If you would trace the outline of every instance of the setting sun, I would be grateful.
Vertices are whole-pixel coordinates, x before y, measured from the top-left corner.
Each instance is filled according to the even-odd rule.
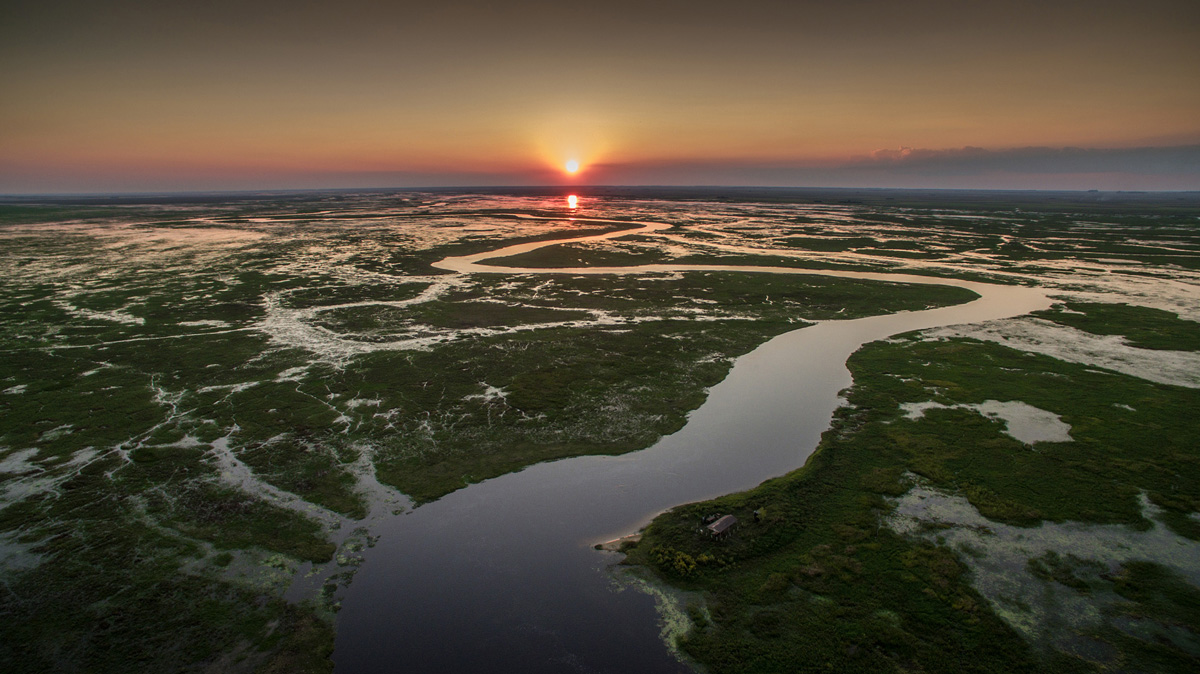
[[[568,173],[573,174],[577,173],[579,171],[580,167],[578,160],[572,159],[565,162],[565,169]]]

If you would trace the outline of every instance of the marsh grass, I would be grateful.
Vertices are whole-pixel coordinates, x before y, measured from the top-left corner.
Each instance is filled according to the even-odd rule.
[[[869,344],[849,360],[856,383],[806,467],[745,493],[680,507],[656,519],[628,560],[653,567],[681,588],[706,591],[712,624],[694,630],[681,647],[710,671],[777,671],[827,668],[837,671],[1094,671],[1099,665],[1058,651],[1031,646],[998,617],[972,587],[961,554],[930,540],[906,538],[880,525],[892,497],[908,490],[904,475],[913,474],[947,492],[963,494],[987,518],[1028,527],[1044,520],[1123,524],[1136,529],[1148,527],[1136,499],[1140,492],[1178,517],[1200,509],[1200,466],[1192,439],[1196,425],[1187,411],[1200,403],[1200,392],[1111,375],[994,345],[962,340],[926,342],[912,336],[899,342]],[[903,419],[898,405],[905,402],[979,403],[986,399],[1019,400],[1062,415],[1072,426],[1073,443],[1039,443],[1031,449],[1003,435],[999,423],[965,410],[931,410],[918,421]],[[1157,615],[1158,625],[1177,625],[1194,635],[1200,623],[1164,598],[1170,593],[1187,607],[1196,588],[1181,591],[1176,578],[1150,563],[1125,572],[1156,587],[1143,600],[1126,591],[1130,615]],[[1114,647],[1124,662],[1154,671],[1190,671],[1193,656],[1176,644],[1134,638],[1109,626],[1088,637]],[[1114,583],[1064,550],[1029,561],[1034,574],[1080,592]],[[697,533],[702,516],[711,513],[733,513],[745,524],[724,542]],[[683,573],[661,551],[720,560]],[[1110,413],[1114,402],[1129,403],[1140,411],[1119,416]],[[1195,536],[1195,531],[1163,520],[1180,535]]]
[[[1067,302],[1062,308],[1035,313],[1036,316],[1087,332],[1100,335],[1120,335],[1132,346],[1139,348],[1187,351],[1200,351],[1200,325],[1193,321],[1185,320],[1170,312],[1154,308],[1117,304]]]

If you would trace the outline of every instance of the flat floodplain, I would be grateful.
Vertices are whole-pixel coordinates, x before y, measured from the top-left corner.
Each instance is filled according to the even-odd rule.
[[[1198,569],[1196,430],[1199,223],[1195,201],[1125,202],[910,196],[898,203],[822,198],[709,201],[702,194],[585,196],[574,211],[558,196],[433,193],[343,193],[109,204],[15,201],[0,206],[0,336],[0,557],[7,591],[0,603],[0,661],[7,671],[172,671],[210,665],[231,671],[321,671],[330,667],[338,609],[390,523],[447,495],[548,460],[639,451],[682,429],[737,359],[774,337],[814,323],[967,303],[975,293],[948,285],[712,269],[594,274],[570,271],[640,265],[759,266],[919,275],[1041,288],[1056,303],[1047,310],[999,321],[937,328],[869,345],[850,360],[855,381],[814,458],[803,470],[719,502],[680,507],[653,523],[629,557],[692,595],[661,602],[687,616],[678,648],[712,671],[839,670],[1038,668],[1180,670],[1196,664]],[[450,273],[436,262],[522,243],[585,238],[487,262],[512,272]],[[699,517],[734,512],[743,524],[719,542],[695,534]],[[1025,443],[1005,431],[1058,419],[1071,439]],[[444,634],[446,650],[463,635]]]

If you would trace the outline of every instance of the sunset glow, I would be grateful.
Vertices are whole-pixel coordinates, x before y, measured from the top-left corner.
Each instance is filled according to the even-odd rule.
[[[572,194],[567,197],[567,203],[569,208],[574,209],[578,208],[578,199],[577,195]]]
[[[5,67],[0,72],[0,193],[293,188],[588,184],[1168,189],[1200,189],[1200,41],[1196,40],[1200,2],[1180,0],[1088,4],[1017,2],[957,4],[923,0],[911,6],[872,0],[855,3],[758,3],[733,13],[728,4],[705,0],[689,3],[685,23],[674,5],[585,4],[527,0],[502,13],[470,0],[425,5],[420,11],[364,0],[281,15],[269,6],[120,0],[120,11],[79,0],[49,3],[18,3],[0,22]]]

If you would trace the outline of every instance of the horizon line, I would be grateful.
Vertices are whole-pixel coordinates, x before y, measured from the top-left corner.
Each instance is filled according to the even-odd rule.
[[[1173,195],[1200,194],[1200,189],[1124,190],[1100,189],[1024,188],[948,187],[807,186],[694,184],[690,185],[650,184],[597,184],[577,185],[546,184],[542,185],[406,186],[378,187],[331,187],[192,190],[114,191],[74,192],[0,192],[0,199],[77,198],[113,198],[291,194],[389,192],[462,192],[467,193],[481,191],[550,191],[566,193],[572,190],[605,189],[654,190],[731,190],[742,191],[757,190],[782,191],[792,190],[805,191],[881,192],[994,193],[1082,194],[1168,194]]]

